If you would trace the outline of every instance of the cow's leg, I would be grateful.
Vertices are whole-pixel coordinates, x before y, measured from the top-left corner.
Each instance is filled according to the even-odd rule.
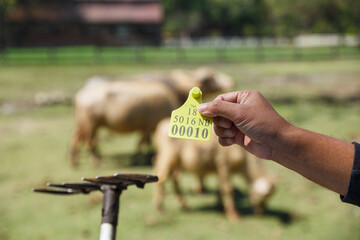
[[[155,174],[158,176],[159,180],[155,185],[155,194],[154,196],[155,206],[158,212],[163,212],[164,208],[163,206],[164,192],[164,184],[169,174],[169,169],[167,169],[171,166],[163,166],[155,165]],[[155,164],[158,164],[157,160],[155,160]]]
[[[71,165],[74,167],[78,166],[78,154],[80,145],[83,139],[82,139],[80,127],[78,127],[75,132],[74,134],[72,143],[71,147],[70,160]]]
[[[230,181],[230,173],[228,167],[224,162],[217,163],[217,172],[219,180],[220,192],[223,201],[225,212],[229,220],[237,220],[241,217],[240,216],[236,209],[233,192],[233,188]]]
[[[141,144],[146,146],[149,147],[150,147],[151,143],[151,131],[148,131],[143,135]]]
[[[177,169],[172,172],[172,180],[175,192],[179,201],[180,205],[183,210],[189,210],[189,209],[184,199],[183,194],[180,187],[178,179],[179,174],[180,170],[178,169]]]
[[[203,194],[207,192],[207,190],[204,184],[204,176],[198,176],[198,179],[197,184],[195,190],[196,193],[199,194]]]
[[[163,209],[164,192],[163,188],[165,183],[169,176],[172,172],[173,161],[175,161],[174,155],[173,152],[168,152],[166,148],[165,147],[165,151],[159,150],[157,154],[154,158],[153,165],[154,163],[154,169],[155,175],[157,175],[159,180],[158,181],[155,185],[155,196],[154,194],[155,205],[156,209],[160,212],[162,212],[164,208]]]
[[[78,158],[77,160],[80,145],[81,139],[80,133],[80,129],[78,128],[77,128],[74,134],[72,143],[71,147],[70,158],[70,162],[73,167],[79,166],[78,165]]]
[[[133,162],[136,166],[136,164],[140,164],[140,162],[142,158],[142,153],[144,153],[143,148],[144,150],[143,146],[150,146],[150,133],[148,132],[142,132],[141,138],[140,139],[137,145],[135,153],[133,157]]]
[[[160,181],[155,184],[155,194],[154,196],[155,206],[158,212],[163,212],[164,208],[163,207],[164,191],[163,187],[164,183],[164,181]]]
[[[97,146],[96,136],[97,130],[98,128],[96,127],[94,128],[92,128],[89,135],[88,144],[88,149],[91,155],[91,158],[95,167],[99,167],[100,165],[100,154],[98,153]]]

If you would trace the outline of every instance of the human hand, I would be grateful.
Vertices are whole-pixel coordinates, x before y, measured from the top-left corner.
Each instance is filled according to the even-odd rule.
[[[237,144],[243,147],[251,153],[261,158],[272,159],[273,147],[282,131],[291,125],[277,113],[265,98],[258,91],[238,91],[220,95],[211,102],[201,104],[198,109],[201,114],[208,117],[213,117],[214,129],[219,138],[219,143],[224,146],[228,146],[233,144]]]

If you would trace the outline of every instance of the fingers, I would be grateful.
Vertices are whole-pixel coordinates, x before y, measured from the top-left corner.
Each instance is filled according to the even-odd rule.
[[[229,128],[222,128],[215,125],[214,126],[214,130],[216,135],[220,137],[228,138],[232,138],[235,137],[237,130],[234,126],[233,126]]]
[[[237,91],[236,92],[232,92],[221,94],[214,99],[215,100],[219,100],[235,103],[237,102],[239,93],[241,92]]]
[[[244,134],[237,129],[232,123],[230,127],[220,127],[215,124],[214,127],[214,131],[218,138],[219,143],[223,146],[229,146],[233,144],[237,144],[242,145],[243,142]]]
[[[214,117],[213,120],[214,126],[214,130],[215,134],[219,137],[218,139],[219,143],[223,146],[229,146],[237,142],[235,138],[237,129],[236,128],[231,121],[225,118],[221,117]]]
[[[241,131],[237,130],[235,126],[233,126],[229,129],[224,129],[214,126],[214,128],[215,132],[218,137],[218,139],[219,143],[223,146],[229,146],[233,144],[237,144],[243,147],[244,146],[244,142],[245,136]]]
[[[213,119],[214,125],[218,126],[219,127],[226,128],[230,128],[232,125],[232,121],[228,119],[221,117],[214,117]]]
[[[242,90],[244,91],[239,91],[222,94],[215,98],[215,100],[220,100],[228,102],[242,104],[246,102],[250,97],[252,95],[258,95],[260,94],[256,91],[252,90]]]
[[[208,117],[214,117],[219,116],[227,118],[233,121],[235,114],[242,110],[242,104],[246,103],[251,97],[249,96],[256,95],[260,95],[255,91],[251,91],[245,90],[247,91],[241,91],[233,92],[222,94],[217,97],[212,101],[207,103],[201,104],[198,109],[201,114]]]
[[[226,118],[230,120],[234,119],[234,109],[238,109],[236,110],[239,111],[239,105],[235,103],[229,102],[224,101],[219,99],[215,99],[214,101],[199,105],[198,111],[203,115],[209,117],[218,117],[218,116]]]
[[[222,146],[229,146],[233,144],[235,144],[235,139],[233,138],[220,138],[219,136],[218,141]]]

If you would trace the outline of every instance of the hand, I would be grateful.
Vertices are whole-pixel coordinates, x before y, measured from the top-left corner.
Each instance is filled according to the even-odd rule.
[[[228,146],[233,144],[237,144],[243,147],[251,153],[261,158],[272,159],[273,146],[281,131],[292,125],[277,113],[264,97],[258,91],[238,91],[220,95],[211,102],[200,105],[198,109],[201,114],[208,117],[213,117],[214,129],[219,138],[219,143],[224,146]]]
[[[200,113],[206,116],[214,118],[214,129],[219,138],[220,145],[227,146],[233,144],[238,144],[244,147],[246,150],[260,158],[270,159],[284,166],[297,172],[307,178],[323,186],[344,196],[347,192],[354,156],[354,147],[351,143],[296,127],[290,124],[277,113],[263,96],[258,91],[238,91],[219,95],[214,101],[200,105],[198,109]]]

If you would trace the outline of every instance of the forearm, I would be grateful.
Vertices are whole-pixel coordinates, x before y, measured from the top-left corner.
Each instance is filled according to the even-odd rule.
[[[219,141],[221,145],[226,146],[237,143],[251,153],[261,158],[270,159],[275,161],[284,166],[297,172],[307,178],[323,186],[344,196],[347,192],[353,165],[355,149],[353,144],[337,139],[312,132],[293,126],[279,115],[259,92],[255,91],[245,90],[220,95],[213,101],[199,106],[199,112],[204,115],[210,117],[214,117],[215,132],[219,137]]]
[[[272,159],[280,164],[297,172],[310,180],[319,184],[342,195],[346,194],[354,157],[354,148],[353,144],[334,138],[326,136],[289,125],[289,126],[278,135],[277,140],[273,142],[273,148]]]

